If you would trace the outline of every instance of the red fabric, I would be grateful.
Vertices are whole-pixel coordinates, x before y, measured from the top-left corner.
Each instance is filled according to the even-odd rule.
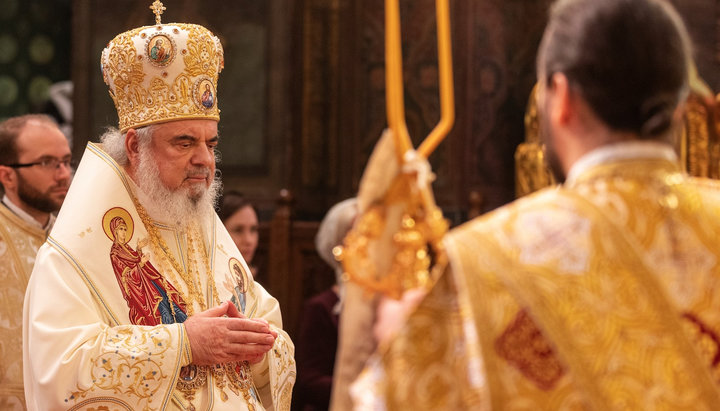
[[[127,229],[127,225],[123,219],[124,218],[117,216],[119,217],[114,217],[110,222],[109,226],[110,230],[110,232],[114,234],[118,226],[122,225],[126,227]]]
[[[338,296],[331,288],[313,297],[305,303],[300,326],[300,333],[296,343],[297,377],[293,398],[295,403],[293,408],[305,411],[328,410],[329,407],[338,337],[338,325],[339,317],[333,311],[338,301]]]
[[[186,312],[186,305],[175,288],[170,283],[166,282],[160,273],[154,268],[150,262],[146,262],[142,268],[140,265],[141,255],[128,246],[114,243],[111,248],[110,256],[114,271],[117,279],[130,310],[129,316],[132,323],[138,325],[154,325],[163,324],[158,307],[164,297],[152,283],[164,289],[170,300]],[[111,227],[115,220],[114,218],[111,222]]]

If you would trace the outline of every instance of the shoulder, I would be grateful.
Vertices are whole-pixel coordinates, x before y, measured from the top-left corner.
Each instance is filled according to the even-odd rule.
[[[558,186],[544,189],[516,200],[506,205],[463,224],[452,230],[448,236],[452,238],[461,238],[478,234],[490,234],[499,230],[503,231],[518,224],[526,224],[532,220],[545,220],[550,217],[558,218],[554,223],[560,224],[571,221],[577,212],[574,200],[564,188]]]
[[[513,202],[488,214],[477,218],[451,231],[445,241],[446,247],[458,255],[472,256],[473,261],[480,259],[484,261],[504,255],[508,258],[515,259],[519,256],[534,261],[543,261],[559,257],[581,244],[587,244],[592,235],[595,221],[575,194],[561,187],[556,187],[543,190]]]
[[[709,213],[715,216],[720,215],[720,180],[706,178],[690,177],[688,180],[687,184],[695,189],[699,198],[698,200],[704,210]],[[709,220],[717,221],[714,217]]]
[[[720,180],[718,180],[707,178],[693,177],[689,177],[687,183],[689,185],[697,189],[703,196],[707,196],[709,198],[716,198],[720,197]]]
[[[4,236],[3,232],[7,232],[11,239],[15,236],[24,236],[35,237],[42,241],[44,240],[45,234],[43,230],[30,224],[22,219],[11,211],[4,205],[0,203],[0,225],[7,229],[3,230],[0,230],[0,237]]]

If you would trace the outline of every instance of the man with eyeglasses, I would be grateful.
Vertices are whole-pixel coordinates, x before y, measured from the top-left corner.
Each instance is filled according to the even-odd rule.
[[[0,363],[0,408],[12,410],[25,408],[22,368],[22,309],[25,290],[34,263],[36,252],[45,240],[55,220],[53,213],[59,210],[67,192],[71,176],[70,164],[71,152],[68,142],[54,121],[49,116],[32,114],[8,119],[0,124],[0,179],[4,192],[0,206],[0,283],[2,287],[0,294],[0,348]]]

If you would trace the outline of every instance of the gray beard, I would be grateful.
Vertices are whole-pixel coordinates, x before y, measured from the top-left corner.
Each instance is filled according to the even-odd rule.
[[[141,147],[135,176],[137,184],[141,191],[138,195],[138,199],[142,205],[153,219],[169,223],[177,227],[183,227],[194,221],[203,227],[212,220],[216,201],[221,184],[217,178],[213,178],[212,183],[207,189],[203,189],[199,192],[186,187],[181,187],[175,190],[168,189],[160,180],[159,168],[148,148]]]

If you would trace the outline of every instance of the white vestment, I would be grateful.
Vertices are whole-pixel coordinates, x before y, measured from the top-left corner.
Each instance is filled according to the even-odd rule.
[[[292,388],[295,378],[294,346],[282,328],[279,303],[253,280],[246,263],[216,215],[196,231],[176,229],[159,221],[151,220],[136,207],[133,183],[121,167],[98,146],[89,143],[53,230],[38,254],[25,299],[23,342],[25,392],[29,410],[82,409],[135,410],[192,409],[201,410],[258,410],[263,408],[289,410]],[[220,364],[213,367],[193,366],[189,343],[182,324],[173,323],[175,318],[203,311],[197,300],[203,300],[206,308],[231,299],[240,310],[243,299],[246,317],[264,318],[278,334],[274,346],[258,364]],[[126,229],[124,241],[118,241],[112,228],[121,220]],[[199,283],[196,301],[187,283],[188,277]],[[137,325],[140,317],[157,321],[156,325]],[[148,262],[138,262],[143,255],[149,256]],[[144,297],[150,304],[141,303]]]

